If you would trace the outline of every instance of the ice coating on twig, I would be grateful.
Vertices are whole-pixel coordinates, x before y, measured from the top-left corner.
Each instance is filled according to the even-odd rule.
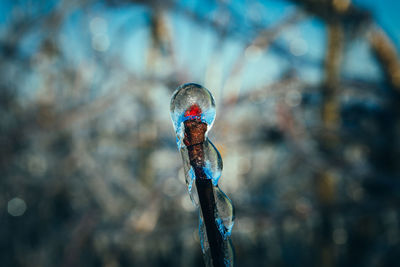
[[[210,92],[202,86],[193,84],[185,84],[177,88],[172,97],[170,106],[171,116],[177,136],[177,144],[179,149],[183,146],[182,141],[184,137],[184,128],[183,123],[188,120],[200,119],[202,122],[206,123],[208,128],[207,131],[211,128],[215,118],[215,102]]]
[[[171,116],[177,137],[177,146],[181,153],[183,161],[186,182],[192,202],[199,208],[199,232],[202,250],[205,260],[207,266],[233,266],[234,255],[230,237],[234,221],[234,209],[231,201],[222,191],[218,186],[218,182],[221,176],[223,164],[221,156],[217,149],[207,137],[208,132],[212,126],[215,118],[215,102],[210,92],[205,88],[199,85],[190,83],[192,84],[185,84],[177,88],[172,97],[170,108]]]

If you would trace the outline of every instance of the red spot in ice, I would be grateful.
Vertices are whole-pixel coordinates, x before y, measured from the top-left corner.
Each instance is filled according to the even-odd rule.
[[[196,104],[194,104],[189,108],[188,108],[184,114],[185,117],[200,117],[202,113],[202,111],[200,107]]]

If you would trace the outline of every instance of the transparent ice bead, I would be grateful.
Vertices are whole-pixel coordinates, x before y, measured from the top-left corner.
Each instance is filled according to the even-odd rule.
[[[231,234],[234,223],[234,217],[235,219],[234,211],[234,207],[231,201],[221,189],[217,186],[215,186],[214,189],[214,197],[216,205],[216,219],[215,219],[218,226],[218,228],[224,238],[224,239],[228,238]]]
[[[195,181],[196,177],[193,169],[191,165],[190,166],[190,162],[188,154],[188,149],[184,145],[180,150],[183,162],[184,172],[185,176],[185,180],[190,197],[195,206],[199,207],[199,202],[197,192]]]
[[[177,88],[172,97],[170,105],[170,113],[177,136],[177,143],[179,148],[183,146],[184,131],[183,122],[187,120],[193,120],[197,119],[207,124],[207,132],[211,127],[215,118],[215,102],[210,92],[205,88],[200,85],[192,83],[188,83]]]
[[[207,236],[206,229],[204,222],[203,216],[200,209],[199,214],[199,219],[200,217],[199,226],[199,234],[201,246],[202,251],[206,266],[209,267],[213,267],[212,260],[212,258],[210,248]],[[223,247],[224,255],[224,266],[229,267],[233,266],[234,262],[234,252],[232,243],[230,238],[225,238],[223,239],[223,243],[224,249]]]
[[[221,176],[223,165],[222,159],[220,154],[216,148],[208,138],[207,138],[205,142],[203,144],[203,149],[204,153],[205,161],[203,169],[207,177],[207,178],[212,180],[214,186],[216,186]]]
[[[208,179],[212,180],[213,185],[216,186],[221,176],[223,166],[222,159],[219,152],[208,138],[201,144],[204,154],[204,163],[203,170],[207,178]],[[193,203],[198,207],[198,198],[196,194],[198,192],[195,188],[195,174],[190,162],[188,154],[188,150],[186,146],[182,146],[180,150],[183,161],[185,176],[186,184]]]

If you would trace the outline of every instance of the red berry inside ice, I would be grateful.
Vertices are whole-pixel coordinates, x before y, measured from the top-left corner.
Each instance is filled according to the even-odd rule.
[[[200,117],[202,112],[201,108],[196,104],[194,104],[188,108],[184,114],[185,117]]]

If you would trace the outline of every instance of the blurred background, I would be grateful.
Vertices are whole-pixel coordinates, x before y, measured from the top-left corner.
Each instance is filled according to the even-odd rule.
[[[0,266],[203,266],[198,233],[198,215],[187,194],[182,166],[169,113],[170,96],[177,86],[187,82],[196,82],[206,87],[213,93],[217,106],[217,118],[209,136],[221,153],[224,163],[220,186],[232,200],[236,208],[236,220],[232,236],[236,252],[236,266],[397,266],[400,253],[400,138],[400,68],[398,51],[400,47],[400,2],[393,0],[295,0],[289,1],[267,0],[164,0],[49,0],[3,0],[0,5]]]

